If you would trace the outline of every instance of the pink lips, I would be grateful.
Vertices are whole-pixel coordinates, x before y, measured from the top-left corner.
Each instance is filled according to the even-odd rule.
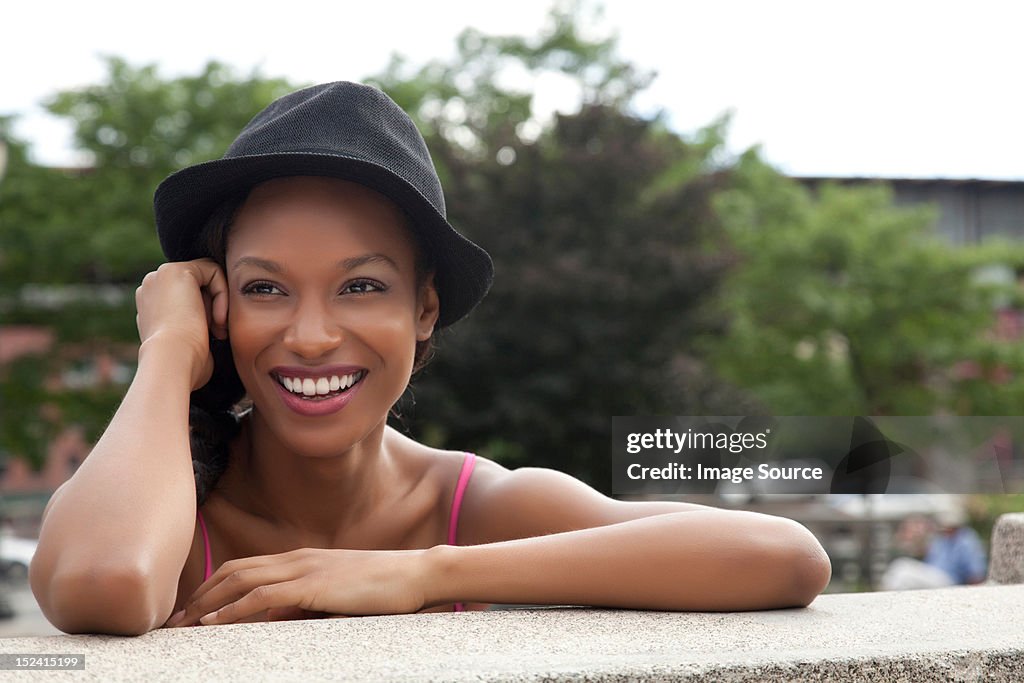
[[[275,377],[273,381],[285,405],[300,415],[314,417],[327,415],[337,412],[347,405],[360,389],[366,374],[355,384],[342,393],[325,399],[309,400],[301,398],[296,394],[287,390]],[[286,367],[282,366],[273,368],[272,372],[289,377],[313,378],[334,375],[343,376],[364,370],[356,366],[338,365],[312,368]]]

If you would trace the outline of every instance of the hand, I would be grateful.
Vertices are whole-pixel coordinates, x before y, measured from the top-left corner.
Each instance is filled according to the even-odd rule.
[[[168,627],[221,624],[255,620],[277,620],[330,615],[372,615],[413,613],[425,607],[426,564],[423,550],[381,551],[306,548],[279,554],[237,559],[225,563],[186,600],[185,608],[171,617],[166,623]]]
[[[137,323],[141,342],[145,344],[148,340],[169,339],[175,348],[183,348],[188,355],[192,372],[192,391],[199,389],[209,381],[213,371],[213,358],[210,349],[209,334],[219,339],[227,339],[228,289],[226,277],[217,263],[208,257],[185,262],[164,263],[155,271],[148,273],[136,291]]]

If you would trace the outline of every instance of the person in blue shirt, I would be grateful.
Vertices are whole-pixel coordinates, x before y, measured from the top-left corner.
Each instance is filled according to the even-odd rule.
[[[986,555],[981,541],[976,531],[967,525],[964,513],[960,510],[955,508],[938,513],[936,519],[939,528],[933,536],[924,559],[925,563],[941,570],[950,576],[954,584],[979,584],[985,580],[987,567]]]
[[[880,590],[906,590],[940,588],[958,585],[980,584],[986,579],[987,563],[985,551],[977,532],[966,524],[966,516],[959,502],[948,502],[930,517],[912,516],[905,520],[898,535],[898,543],[906,555],[893,560],[881,578],[878,586]]]

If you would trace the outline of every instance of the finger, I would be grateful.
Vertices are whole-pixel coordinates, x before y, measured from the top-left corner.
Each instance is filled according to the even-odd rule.
[[[169,625],[174,626],[186,626],[197,625],[201,617],[241,597],[258,586],[287,579],[293,576],[285,569],[278,565],[252,566],[248,568],[237,568],[229,573],[215,574],[202,584],[186,602],[184,609],[173,618]]]
[[[199,286],[209,293],[209,325],[211,333],[218,339],[225,339],[227,335],[228,289],[227,280],[221,267],[214,260],[207,258],[203,258],[189,262],[199,272],[196,276]]]
[[[252,591],[264,586],[294,579],[297,574],[297,568],[290,563],[283,564],[277,563],[272,565],[268,565],[235,570],[221,577],[213,576],[199,588],[186,603],[185,609],[170,622],[169,626],[187,626],[199,623],[200,618],[223,607],[241,598]]]
[[[300,558],[298,551],[292,550],[284,553],[252,556],[230,560],[219,566],[209,578],[200,585],[188,600],[192,601],[200,598],[230,575],[236,572],[276,564],[285,564]]]
[[[222,607],[203,616],[199,622],[204,625],[209,625],[235,623],[260,612],[270,610],[295,607],[300,605],[306,592],[303,587],[304,583],[302,578],[278,583],[259,585],[240,598]]]
[[[228,305],[229,300],[227,280],[219,266],[215,275],[212,279],[208,287],[212,300],[211,312],[212,312],[211,328],[215,336],[219,339],[226,339],[228,334],[227,327]]]
[[[207,287],[221,271],[219,264],[212,259],[207,257],[188,261],[187,265],[196,277],[200,287]]]

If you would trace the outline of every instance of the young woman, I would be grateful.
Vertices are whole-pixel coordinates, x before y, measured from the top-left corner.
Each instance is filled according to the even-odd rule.
[[[491,259],[447,224],[439,182],[422,139],[409,118],[383,92],[342,81],[300,90],[276,101],[251,121],[222,159],[185,169],[164,180],[156,194],[157,229],[169,261],[145,277],[138,291],[139,371],[109,426],[77,473],[51,498],[31,572],[31,586],[47,618],[64,631],[139,634],[155,628],[318,616],[348,616],[481,609],[491,604],[566,604],[661,610],[744,610],[807,606],[831,578],[828,557],[808,530],[790,519],[683,503],[615,501],[560,472],[532,467],[511,471],[479,456],[427,447],[386,426],[387,415],[428,353],[433,332],[467,314],[491,284]]]

